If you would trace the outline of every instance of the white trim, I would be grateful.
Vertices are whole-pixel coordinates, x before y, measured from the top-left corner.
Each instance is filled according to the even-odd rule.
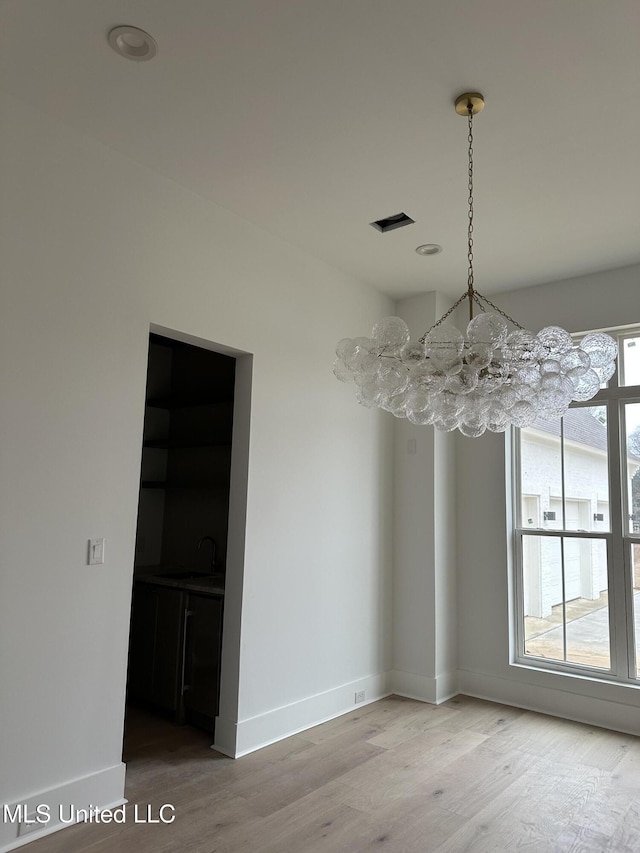
[[[638,704],[626,703],[610,698],[599,698],[570,690],[571,685],[567,682],[561,687],[543,686],[538,678],[525,681],[466,670],[459,670],[460,692],[467,695],[532,711],[572,720],[594,726],[606,728],[636,736],[640,735],[640,717]],[[567,675],[571,679],[583,680],[578,676]],[[548,674],[537,671],[536,675],[542,676]],[[619,687],[610,683],[609,687]],[[533,674],[529,669],[528,676]]]
[[[12,811],[19,805],[24,804],[29,815],[35,813],[36,806],[45,804],[49,806],[51,819],[42,829],[18,836],[19,828],[18,824],[3,822],[0,813],[0,853],[10,851],[65,828],[67,824],[62,823],[58,820],[61,806],[64,814],[69,814],[70,805],[77,810],[90,808],[100,810],[117,807],[128,802],[124,797],[125,773],[126,765],[122,763],[70,781],[56,787],[27,796],[8,804]]]
[[[238,722],[217,718],[216,729],[221,721],[222,727],[213,748],[233,757],[238,758],[268,745],[374,702],[390,694],[388,673],[381,673],[350,682],[333,689],[317,694]],[[366,698],[364,702],[355,704],[355,693],[365,691]]]
[[[433,704],[440,704],[458,694],[458,678],[457,673],[446,673],[436,677],[429,677],[394,669],[391,673],[391,687],[393,693],[405,697]]]
[[[211,748],[219,752],[232,758],[236,758],[237,740],[237,721],[221,716],[217,716],[215,722],[215,737],[214,742]]]

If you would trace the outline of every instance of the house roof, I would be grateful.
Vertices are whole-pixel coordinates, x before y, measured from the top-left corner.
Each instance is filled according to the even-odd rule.
[[[607,430],[606,425],[592,415],[590,407],[571,408],[564,417],[564,439],[571,441],[606,452],[607,448]],[[531,428],[560,437],[561,418],[548,418],[538,417]],[[627,458],[640,462],[640,457],[633,453],[629,452]]]
[[[591,414],[588,408],[570,409],[564,417],[564,435],[565,439],[589,446],[603,451],[607,451],[607,427]],[[561,418],[548,418],[538,417],[533,425],[533,428],[560,437]]]

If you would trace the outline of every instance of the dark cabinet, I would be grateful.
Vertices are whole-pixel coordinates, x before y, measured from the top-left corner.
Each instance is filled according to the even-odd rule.
[[[130,641],[128,690],[130,699],[137,700],[172,714],[178,723],[188,722],[210,731],[214,731],[215,717],[218,711],[223,597],[196,593],[184,588],[170,587],[139,581],[134,585]]]
[[[129,697],[135,699],[142,700],[166,711],[177,712],[178,700],[181,671],[181,632],[184,615],[183,593],[179,590],[137,582],[134,589],[131,626],[129,666]]]
[[[184,680],[182,697],[185,720],[206,729],[213,730],[216,715],[218,711],[222,614],[222,599],[193,593],[188,593],[184,638]]]

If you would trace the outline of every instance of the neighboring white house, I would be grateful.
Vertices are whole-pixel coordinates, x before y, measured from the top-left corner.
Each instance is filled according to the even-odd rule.
[[[607,428],[595,415],[595,408],[574,408],[564,417],[564,530],[607,532],[609,528],[609,488],[607,458]],[[560,432],[560,420],[537,420],[535,426],[521,431],[521,456],[522,526],[547,530],[563,529],[562,481],[563,477]],[[563,601],[561,538],[526,536],[524,542],[524,567],[525,615],[544,618],[550,615],[552,608]],[[572,538],[563,536],[565,602],[578,598],[596,600],[607,587],[606,542],[601,539]],[[632,455],[627,455],[629,483],[640,466],[640,459]]]

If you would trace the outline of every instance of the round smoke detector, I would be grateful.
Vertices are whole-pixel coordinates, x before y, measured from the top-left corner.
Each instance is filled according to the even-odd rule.
[[[108,40],[112,49],[125,58],[136,61],[146,61],[151,59],[156,55],[158,48],[155,39],[143,30],[132,26],[118,26],[109,31]]]

